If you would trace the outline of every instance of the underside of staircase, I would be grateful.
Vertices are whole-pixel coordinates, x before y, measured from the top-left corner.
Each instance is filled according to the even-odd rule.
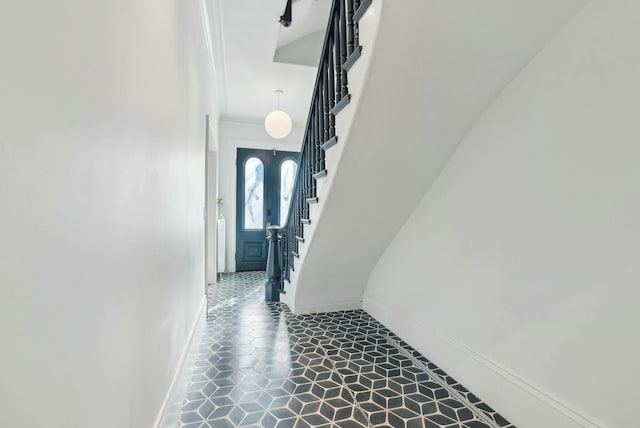
[[[309,113],[298,178],[288,223],[282,230],[283,292],[280,298],[296,313],[304,313],[361,308],[364,291],[375,264],[425,193],[436,180],[464,137],[501,92],[584,4],[584,0],[569,0],[560,4],[549,0],[523,2],[515,5],[507,0],[494,0],[474,5],[464,1],[438,0],[411,4],[382,0],[357,2],[342,2],[344,11],[334,5]]]
[[[283,283],[281,300],[289,305],[292,309],[296,308],[295,291],[299,276],[304,269],[307,252],[315,234],[317,221],[320,217],[338,168],[348,134],[366,79],[366,74],[369,68],[380,11],[380,2],[365,1],[335,1],[332,9],[308,120],[298,174],[287,225],[281,229],[281,251],[283,259],[282,279]],[[360,307],[359,302],[346,302],[330,307],[322,306],[322,310],[354,309]]]

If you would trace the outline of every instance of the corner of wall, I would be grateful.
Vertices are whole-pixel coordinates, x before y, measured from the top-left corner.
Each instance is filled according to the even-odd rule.
[[[175,427],[178,421],[177,418],[181,411],[182,400],[185,395],[191,379],[190,374],[183,371],[183,368],[195,366],[191,361],[195,362],[195,357],[188,354],[192,344],[200,323],[207,308],[207,297],[203,296],[199,309],[193,322],[185,344],[175,370],[171,383],[156,417],[153,428],[164,428]]]

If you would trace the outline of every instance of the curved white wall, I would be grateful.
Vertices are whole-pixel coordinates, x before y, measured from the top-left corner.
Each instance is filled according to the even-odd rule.
[[[35,1],[8,0],[0,2],[0,309],[0,425],[4,427],[106,427],[138,428],[153,427],[204,298],[204,207],[205,113],[213,113],[212,70],[204,39],[199,1],[81,0]]]
[[[584,4],[585,0],[533,0],[514,2],[510,0],[490,0],[479,2],[459,0],[417,0],[406,2],[375,0],[360,25],[363,33],[375,27],[375,34],[365,39],[372,44],[364,47],[362,56],[352,71],[367,63],[367,70],[349,74],[352,102],[337,117],[338,144],[327,152],[328,177],[318,207],[312,215],[310,230],[314,237],[303,245],[299,266],[284,298],[298,313],[360,306],[367,279],[377,260],[443,167],[469,129],[505,86]]]
[[[363,307],[497,409],[519,427],[611,427],[638,426],[636,404],[640,374],[640,319],[636,306],[640,296],[640,169],[637,164],[640,157],[640,34],[638,2],[622,0],[593,0],[540,55],[533,60],[494,102],[471,131],[378,262],[368,281]]]

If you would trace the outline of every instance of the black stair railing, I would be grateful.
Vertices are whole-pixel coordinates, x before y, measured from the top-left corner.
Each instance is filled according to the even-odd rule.
[[[290,281],[291,271],[295,270],[295,259],[299,257],[299,246],[304,240],[304,226],[311,223],[309,215],[310,205],[318,202],[316,191],[316,181],[326,176],[325,161],[325,152],[337,143],[338,139],[335,129],[335,117],[350,101],[348,86],[348,71],[360,56],[362,49],[359,44],[359,21],[370,4],[372,0],[334,0],[330,14],[304,135],[297,174],[286,224],[272,230],[279,239],[272,239],[269,246],[267,296],[267,301],[279,301],[279,293],[284,293],[284,280]]]

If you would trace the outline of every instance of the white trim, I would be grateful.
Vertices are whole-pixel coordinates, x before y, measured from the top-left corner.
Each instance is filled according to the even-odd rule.
[[[215,64],[213,51],[211,38],[211,34],[208,15],[206,8],[205,0],[201,0],[199,3],[201,15],[201,17],[203,24],[203,29],[205,42],[207,49],[211,67],[214,77],[216,74],[216,64]]]
[[[206,296],[203,296],[200,307],[191,328],[187,341],[183,350],[174,374],[172,381],[157,415],[153,427],[156,428],[161,428],[165,426],[165,419],[173,396],[176,391],[179,379],[192,343],[194,337],[203,314],[206,308],[206,303],[207,301]]]
[[[470,390],[478,392],[477,380],[484,385],[500,385],[501,403],[488,403],[491,407],[496,404],[502,407],[493,409],[518,426],[536,426],[525,422],[535,412],[535,420],[545,420],[545,426],[554,427],[563,427],[602,428],[608,426],[583,410],[563,400],[547,390],[488,357],[476,351],[452,337],[445,335],[414,319],[408,319],[404,310],[388,301],[383,302],[369,295],[364,295],[363,308],[369,313],[401,337],[408,343],[430,359],[429,349],[421,349],[421,345],[428,343],[432,354],[436,348],[440,356],[445,355],[453,361],[465,360],[464,373],[448,372]],[[435,361],[443,370],[448,371],[446,367]]]
[[[212,72],[215,79],[215,84],[217,91],[217,97],[222,116],[227,116],[226,75],[224,57],[224,46],[221,25],[221,7],[219,1],[213,0],[213,25],[211,25],[209,10],[207,6],[207,0],[200,0],[199,4],[203,26],[204,37]]]
[[[294,309],[296,314],[306,314],[324,312],[333,312],[340,311],[355,310],[362,309],[362,301],[354,301],[350,302],[344,302],[324,304],[314,305],[308,305],[302,306],[296,305]]]
[[[226,69],[224,46],[224,42],[222,16],[222,8],[219,0],[213,0],[213,28],[214,32],[213,37],[213,53],[214,63],[218,66],[216,75],[218,86],[218,97],[220,101],[221,114],[223,117],[228,115],[227,107],[227,92]]]

